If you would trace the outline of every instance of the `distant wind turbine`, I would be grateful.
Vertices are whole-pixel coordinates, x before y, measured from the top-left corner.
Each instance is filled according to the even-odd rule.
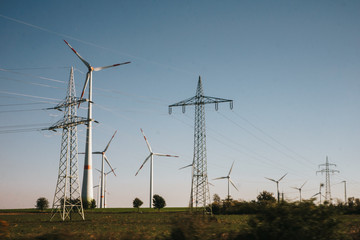
[[[152,208],[153,186],[153,156],[156,155],[154,156],[172,157],[178,157],[180,156],[166,154],[156,153],[153,152],[149,143],[142,129],[140,129],[141,131],[148,148],[150,153],[138,170],[135,175],[136,176],[148,160],[150,159],[150,196],[149,207]]]
[[[321,188],[325,186],[324,185],[323,183],[320,183],[319,192],[313,195],[311,198],[316,197],[318,194],[319,196],[319,204],[321,204],[321,197],[322,195],[325,199],[325,197],[321,192]]]
[[[286,174],[282,176],[279,180],[275,180],[270,178],[264,177],[267,179],[276,183],[277,185],[277,194],[278,204],[280,201],[280,197],[279,186],[279,182],[289,173],[286,173]]]
[[[106,208],[106,196],[107,192],[106,187],[106,179],[108,174],[112,173],[117,169],[115,168],[105,173],[104,174],[104,199],[103,197],[104,208]],[[97,169],[96,170],[101,173],[101,171]]]
[[[101,184],[100,204],[100,208],[104,208],[105,206],[104,198],[105,194],[105,182],[104,177],[105,179],[104,164],[104,159],[108,165],[113,173],[116,177],[116,175],[113,168],[112,167],[105,154],[108,149],[111,142],[115,136],[117,132],[116,130],[115,132],[108,143],[105,148],[102,152],[93,152],[93,154],[100,154],[102,155],[101,174]]]
[[[234,162],[233,162],[229,172],[227,176],[221,177],[219,177],[212,180],[227,179],[228,179],[228,201],[230,198],[230,183],[232,184],[234,188],[238,191],[237,187],[235,185],[231,179],[230,180],[230,175],[233,168]]]
[[[303,187],[306,183],[307,182],[306,180],[300,188],[294,187],[291,188],[296,189],[299,191],[300,197],[300,202],[302,202],[302,197],[301,192]]]

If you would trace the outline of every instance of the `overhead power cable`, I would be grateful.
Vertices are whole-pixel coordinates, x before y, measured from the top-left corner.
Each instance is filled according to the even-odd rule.
[[[239,124],[223,114],[219,112],[218,114],[220,115],[238,127],[256,139],[261,142],[273,149],[287,157],[297,161],[299,160],[295,158],[295,157],[283,151],[277,147],[276,147],[263,139],[259,137],[250,131]],[[312,167],[314,167],[312,163],[311,166]]]
[[[37,78],[48,81],[56,82],[61,83],[65,83],[65,81],[63,81],[51,78],[35,75],[19,72],[6,69],[0,68],[0,71],[13,73],[22,75],[29,76]]]

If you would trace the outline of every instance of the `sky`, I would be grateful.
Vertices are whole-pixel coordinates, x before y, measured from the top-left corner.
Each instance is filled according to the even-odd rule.
[[[61,131],[55,132],[43,130],[62,118],[62,112],[46,109],[53,107],[65,98],[71,65],[75,68],[76,91],[79,96],[83,86],[87,69],[62,40],[67,40],[80,55],[95,67],[130,61],[130,64],[93,73],[93,118],[98,121],[93,130],[93,151],[102,151],[114,132],[118,131],[106,154],[118,176],[107,175],[107,207],[132,207],[132,201],[138,196],[147,207],[149,196],[149,163],[135,177],[135,173],[148,155],[146,144],[140,132],[142,128],[154,151],[181,156],[177,158],[154,157],[154,193],[163,196],[168,207],[185,207],[190,202],[191,170],[180,168],[192,162],[194,139],[194,106],[188,106],[183,114],[181,108],[175,108],[169,116],[168,106],[195,95],[198,78],[201,76],[205,95],[234,100],[234,106],[231,110],[228,104],[219,104],[218,112],[213,105],[206,106],[207,162],[211,196],[216,193],[223,199],[227,194],[227,181],[212,179],[227,175],[233,162],[232,180],[239,190],[231,189],[230,195],[237,200],[254,200],[260,191],[276,192],[276,184],[264,177],[277,179],[288,173],[280,183],[280,190],[288,201],[299,201],[299,192],[292,187],[299,187],[305,182],[302,192],[302,198],[308,199],[319,191],[319,184],[325,182],[325,175],[319,173],[327,157],[337,172],[331,175],[331,189],[334,200],[344,200],[344,180],[347,184],[347,196],[360,198],[360,73],[360,1],[297,1],[137,1],[40,1],[0,0],[0,100],[0,209],[34,207],[37,198],[46,197],[52,205],[56,184],[60,157]],[[79,153],[85,150],[85,126],[78,126]],[[93,155],[94,168],[100,168],[100,156]],[[83,155],[79,155],[80,182],[84,163]],[[86,105],[77,110],[79,116],[86,116]],[[98,184],[99,174],[94,170],[94,185]]]

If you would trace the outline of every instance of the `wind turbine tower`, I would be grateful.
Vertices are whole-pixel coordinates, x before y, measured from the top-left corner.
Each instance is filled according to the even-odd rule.
[[[228,195],[227,200],[230,201],[230,182],[236,190],[239,191],[232,180],[231,181],[230,176],[234,163],[235,162],[233,162],[229,172],[227,176],[221,177],[219,177],[212,180],[227,179],[228,181]]]
[[[207,207],[210,203],[210,196],[208,179],[207,172],[206,140],[205,117],[205,104],[215,104],[215,109],[218,110],[218,104],[225,102],[230,102],[230,108],[233,109],[233,100],[218,98],[214,97],[204,96],[202,84],[201,77],[199,76],[197,87],[196,94],[195,96],[171,105],[169,105],[169,114],[173,113],[172,112],[172,107],[177,107],[181,106],[184,114],[185,112],[185,107],[191,105],[195,105],[194,147],[194,151],[192,173],[192,182],[190,200],[190,208],[192,209],[204,211],[204,213],[211,212]]]
[[[300,203],[302,202],[302,195],[301,194],[303,186],[305,185],[307,181],[305,181],[302,186],[298,188],[299,187],[293,187],[291,188],[295,189],[299,191],[299,192],[300,197],[299,195]]]
[[[116,176],[115,172],[107,158],[105,154],[111,142],[115,136],[117,131],[115,131],[115,132],[108,143],[104,150],[101,152],[93,152],[93,154],[100,154],[102,155],[101,170],[100,172],[101,174],[100,193],[101,191],[100,198],[100,208],[105,208],[105,200],[104,202],[105,194],[105,180],[104,163],[104,159],[108,165],[115,176]]]
[[[82,197],[83,201],[87,201],[90,202],[93,198],[93,189],[92,154],[92,121],[95,121],[92,118],[92,103],[93,105],[92,96],[92,75],[93,71],[99,71],[105,69],[114,67],[129,63],[131,62],[126,62],[107,66],[101,67],[93,67],[83,58],[79,54],[68,42],[64,40],[64,41],[69,47],[85,65],[88,69],[85,82],[80,99],[82,99],[86,90],[87,84],[89,84],[88,97],[87,101],[88,103],[88,119],[86,137],[85,157],[84,164],[84,170],[82,190]],[[80,107],[80,102],[79,105]]]
[[[279,187],[279,183],[287,174],[287,173],[280,178],[281,179],[275,180],[270,178],[264,177],[267,179],[271,181],[276,183],[277,187],[277,199],[279,204],[280,202],[280,196]]]
[[[326,178],[325,185],[325,201],[328,201],[326,202],[331,203],[332,200],[331,195],[330,177],[330,173],[339,173],[339,171],[338,170],[330,169],[330,166],[335,166],[336,168],[336,164],[333,164],[329,163],[328,158],[328,156],[326,156],[326,163],[324,164],[320,164],[319,167],[326,167],[322,169],[316,172],[316,173],[320,172],[321,173],[325,173]]]
[[[80,103],[75,94],[75,88],[73,74],[73,68],[71,68],[70,77],[67,93],[67,97],[64,101],[53,108],[59,110],[64,109],[64,115],[63,119],[59,121],[49,128],[44,130],[54,130],[62,128],[63,129],[60,155],[60,159],[57,183],[53,201],[52,211],[50,221],[58,212],[60,215],[62,220],[71,219],[71,212],[77,212],[84,221],[84,214],[82,202],[80,194],[80,188],[78,170],[78,151],[77,128],[77,124],[85,124],[89,121],[87,119],[76,116],[76,105]]]
[[[143,167],[148,160],[150,159],[150,193],[149,204],[149,208],[152,208],[153,198],[153,156],[172,157],[180,157],[176,155],[163,154],[161,153],[154,153],[142,129],[140,129],[146,143],[149,151],[151,153],[146,158],[143,163],[138,170],[135,175],[136,176],[137,176],[139,172]]]

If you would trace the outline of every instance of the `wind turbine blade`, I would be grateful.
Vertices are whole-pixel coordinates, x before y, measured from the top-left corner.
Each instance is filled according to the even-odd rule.
[[[102,152],[92,152],[92,154],[102,154]]]
[[[192,166],[193,166],[193,164],[189,164],[189,165],[179,168],[179,170]]]
[[[153,155],[167,157],[180,157],[176,155],[163,154],[159,153],[153,153]]]
[[[102,172],[98,169],[96,169],[97,171],[101,173]]]
[[[306,180],[304,183],[300,188],[301,190],[303,187],[307,182]]]
[[[312,196],[310,197],[312,198],[320,194],[321,193],[317,193]]]
[[[229,172],[228,176],[230,176],[234,163],[235,162],[233,162]]]
[[[213,186],[215,185],[209,182],[208,183],[209,185]]]
[[[219,177],[212,180],[226,179],[229,177]]]
[[[297,190],[299,190],[299,188],[295,187],[290,187]]]
[[[87,73],[86,81],[85,81],[83,89],[81,95],[80,100],[83,98],[87,84],[88,84],[90,77],[90,72]],[[79,101],[78,107],[79,109],[80,105],[81,101],[80,103]]]
[[[70,48],[79,58],[89,69],[91,69],[91,65],[78,54],[77,51],[73,48],[72,47],[65,39],[64,41]]]
[[[117,132],[117,129],[111,138],[103,152],[105,153],[107,150],[110,144]]]
[[[265,177],[267,179],[274,182],[278,182],[276,180]]]
[[[150,152],[151,154],[152,152],[152,150],[150,145],[142,129],[140,127],[140,129],[145,140],[148,148]]]
[[[107,163],[109,166],[114,175],[116,176],[114,169],[113,169],[108,160],[105,154],[104,153],[104,158]]]
[[[112,172],[114,171],[111,170],[108,172],[104,174],[107,175]],[[116,169],[117,168],[112,169],[115,171]],[[115,176],[116,176],[116,175],[115,174]]]
[[[109,68],[118,66],[128,64],[132,62],[122,62],[124,63],[115,64],[107,66],[101,67],[99,67],[93,68],[93,71],[98,71]]]
[[[289,173],[287,173],[279,179],[278,182],[279,182]]]
[[[231,179],[229,179],[230,182],[237,191],[239,191]]]
[[[135,176],[137,176],[137,175],[147,161],[151,156],[153,154],[150,154],[145,160],[136,173]]]

